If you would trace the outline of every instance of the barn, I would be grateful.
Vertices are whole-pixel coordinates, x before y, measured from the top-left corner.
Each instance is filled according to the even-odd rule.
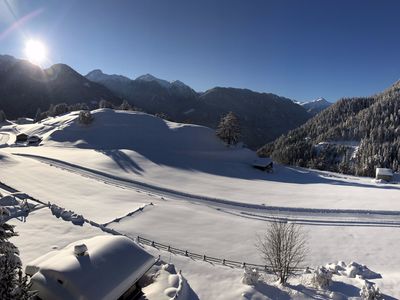
[[[375,179],[379,179],[384,180],[388,182],[392,181],[393,177],[393,171],[391,169],[385,168],[376,168],[376,175]]]
[[[38,298],[44,300],[80,299],[84,300],[133,299],[141,292],[138,281],[156,262],[155,258],[127,237],[104,235],[78,241],[71,244],[60,250],[52,251],[38,258],[27,265],[25,273],[31,276],[31,290],[38,291]]]
[[[252,166],[257,169],[264,171],[271,172],[273,171],[273,163],[272,159],[268,158],[258,158],[253,162]]]

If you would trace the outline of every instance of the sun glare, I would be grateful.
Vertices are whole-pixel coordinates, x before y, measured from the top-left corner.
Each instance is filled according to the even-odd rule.
[[[45,45],[41,42],[37,40],[28,40],[25,45],[25,54],[27,59],[32,63],[37,65],[41,65],[44,61],[46,58],[47,51]]]

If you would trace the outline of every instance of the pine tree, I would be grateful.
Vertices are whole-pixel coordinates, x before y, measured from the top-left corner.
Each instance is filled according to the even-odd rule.
[[[22,274],[22,264],[19,255],[18,249],[14,244],[9,241],[10,238],[18,235],[14,231],[14,226],[8,224],[4,222],[0,221],[0,299],[5,300],[23,300],[30,299],[34,296],[29,290],[28,278]]]
[[[131,106],[127,101],[128,100],[123,100],[123,101],[120,106],[121,111],[122,110],[126,110],[127,111],[132,109]]]
[[[216,134],[218,137],[229,145],[233,145],[238,143],[240,135],[240,129],[239,122],[237,117],[233,112],[229,112],[227,115],[221,118],[220,122],[216,131]]]
[[[90,124],[93,120],[94,119],[90,111],[88,110],[81,110],[78,119],[79,123],[87,125]]]
[[[36,122],[36,123],[42,120],[42,112],[40,108],[38,108],[35,116],[34,122]]]
[[[109,101],[102,99],[99,103],[99,108],[108,108],[113,109],[113,107],[112,103],[109,102]]]
[[[0,110],[0,123],[7,121],[6,120],[6,116],[3,110]]]

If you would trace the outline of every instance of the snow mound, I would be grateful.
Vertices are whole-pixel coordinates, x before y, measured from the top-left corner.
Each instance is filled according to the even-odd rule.
[[[91,112],[94,118],[92,123],[88,125],[79,124],[77,120],[79,112],[72,112],[68,114],[54,118],[48,119],[39,124],[35,124],[28,126],[24,126],[24,132],[29,135],[37,135],[43,137],[43,145],[51,145],[60,146],[60,144],[82,148],[107,150],[114,149],[149,150],[182,152],[193,151],[204,151],[221,150],[225,148],[224,144],[215,136],[214,130],[201,126],[175,123],[164,120],[151,115],[139,112],[119,111],[108,109],[99,109]]]
[[[363,279],[375,279],[383,277],[378,273],[374,272],[364,265],[362,265],[356,262],[352,262],[348,264],[342,261],[340,261],[336,263],[330,263],[326,265],[326,268],[334,274],[339,275],[345,276],[349,278],[354,278],[359,277]]]
[[[149,272],[153,272],[152,276],[154,282],[144,288],[143,291],[147,299],[152,300],[156,300],[189,299],[190,289],[186,280],[181,273],[176,271],[174,264],[163,264],[152,267],[154,268]]]

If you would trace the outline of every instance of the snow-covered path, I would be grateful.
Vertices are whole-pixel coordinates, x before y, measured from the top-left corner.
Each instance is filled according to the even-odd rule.
[[[187,193],[141,182],[136,180],[123,178],[107,173],[55,159],[42,156],[29,154],[15,153],[14,155],[31,158],[51,166],[98,181],[118,187],[131,189],[158,196],[164,198],[194,202],[218,208],[222,212],[233,214],[241,217],[250,218],[267,221],[274,219],[284,220],[306,224],[327,225],[379,226],[400,227],[400,211],[372,210],[338,209],[331,209],[295,208],[263,205],[240,202],[227,199],[215,198]]]

